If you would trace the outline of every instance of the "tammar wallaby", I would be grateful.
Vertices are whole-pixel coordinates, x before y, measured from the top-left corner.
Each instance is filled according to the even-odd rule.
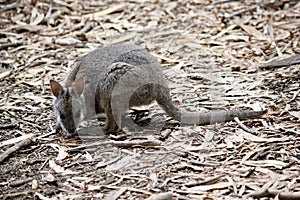
[[[143,48],[133,44],[126,43],[99,48],[82,57],[68,75],[62,85],[54,80],[50,80],[50,84],[52,92],[55,97],[54,106],[57,123],[56,130],[62,129],[70,134],[74,133],[82,120],[92,118],[101,113],[105,113],[106,117],[105,132],[115,132],[121,130],[121,116],[131,107],[136,106],[147,105],[155,101],[159,104],[162,109],[172,118],[185,124],[194,124],[201,125],[216,122],[232,121],[234,117],[245,118],[254,118],[262,115],[267,111],[242,111],[236,110],[204,112],[191,112],[183,111],[176,107],[172,102],[168,87],[157,60],[147,51]]]

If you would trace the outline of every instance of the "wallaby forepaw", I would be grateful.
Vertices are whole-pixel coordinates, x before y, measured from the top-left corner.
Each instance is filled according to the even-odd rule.
[[[55,126],[55,133],[60,133],[62,130],[61,126],[58,124]]]

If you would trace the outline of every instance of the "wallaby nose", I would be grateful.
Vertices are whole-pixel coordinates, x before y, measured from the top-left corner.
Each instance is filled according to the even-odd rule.
[[[76,131],[76,129],[74,128],[70,128],[67,130],[69,134],[74,134]]]
[[[65,123],[65,126],[64,126],[66,130],[69,134],[72,134],[76,132],[76,127],[73,120],[71,120],[67,123]]]

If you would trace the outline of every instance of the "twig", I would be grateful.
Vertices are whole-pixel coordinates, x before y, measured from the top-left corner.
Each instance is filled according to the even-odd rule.
[[[55,132],[57,131],[53,130],[51,132],[41,135],[35,138],[39,140],[45,138],[49,137],[49,136],[57,133]],[[47,138],[47,140],[48,140],[48,139]]]
[[[30,145],[33,141],[29,138],[26,139],[16,144],[10,148],[8,149],[0,155],[0,164],[7,158],[15,152],[26,146]]]
[[[111,164],[116,162],[121,159],[121,156],[119,156],[107,162],[103,163],[98,162],[98,165],[97,163],[96,168],[99,168],[104,167]]]
[[[259,67],[262,69],[266,69],[277,68],[287,66],[298,64],[300,63],[300,54],[295,54],[297,55],[293,55],[287,58],[280,60],[272,61],[264,64]]]
[[[213,184],[220,180],[221,178],[225,176],[226,175],[217,175],[219,176],[211,177],[210,177],[205,180],[198,182],[196,182],[185,184],[186,187],[192,187],[200,185],[204,185]]]
[[[104,188],[113,189],[119,189],[124,187],[115,186],[111,185],[99,185],[95,186],[91,185],[87,185],[87,189],[88,191],[101,190]],[[145,194],[148,195],[150,195],[153,194],[145,190],[135,188],[131,187],[126,187],[126,190],[129,191]]]
[[[215,0],[214,5],[223,4],[234,2],[240,1],[238,0],[217,0],[219,1],[216,1]]]
[[[244,130],[247,132],[251,133],[255,133],[256,132],[250,129],[241,122],[238,117],[235,117],[234,119],[237,124]]]
[[[19,192],[11,193],[2,195],[1,197],[12,197],[23,196],[23,199],[25,195],[36,192],[40,191],[40,189],[28,189],[30,190],[26,190]]]
[[[72,151],[76,151],[84,149],[89,148],[106,145],[112,145],[120,147],[124,147],[141,146],[159,146],[163,143],[161,141],[155,140],[135,140],[133,141],[111,141],[97,142],[85,145],[77,146],[79,147],[70,148],[67,150]]]
[[[38,130],[42,129],[42,127],[33,122],[32,121],[19,119],[18,121],[24,123],[25,124],[29,124],[29,125],[34,127],[35,128],[40,129]]]
[[[215,167],[219,166],[221,164],[218,164],[210,162],[204,162],[192,159],[191,161],[190,159],[190,163],[194,165],[202,166],[206,166]]]

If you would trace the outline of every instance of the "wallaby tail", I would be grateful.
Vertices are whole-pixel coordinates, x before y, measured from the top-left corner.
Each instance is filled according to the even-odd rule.
[[[222,111],[200,112],[189,112],[180,110],[179,108],[175,106],[171,100],[170,96],[169,98],[161,98],[158,102],[158,103],[169,116],[178,121],[184,124],[194,125],[193,124],[201,125],[213,123],[220,122],[230,121],[237,117],[241,119],[250,118],[257,118],[267,112],[267,110],[257,111],[248,111],[236,110]]]

